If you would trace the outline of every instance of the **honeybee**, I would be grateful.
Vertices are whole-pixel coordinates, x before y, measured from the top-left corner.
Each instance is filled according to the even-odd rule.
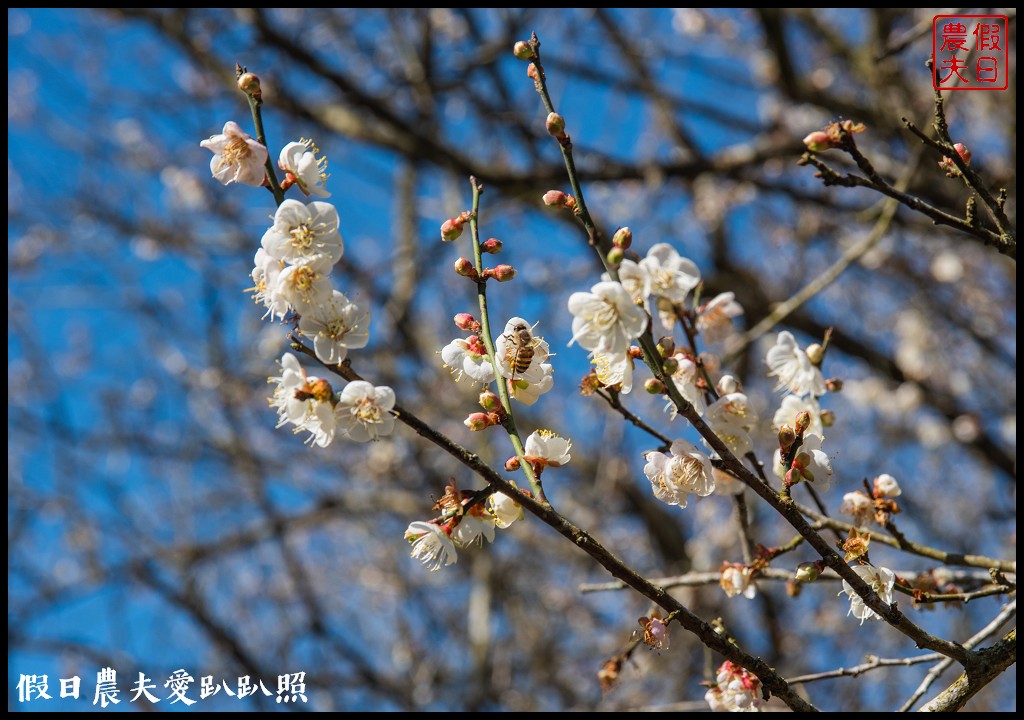
[[[512,332],[503,336],[512,343],[512,347],[508,349],[506,357],[512,370],[512,379],[514,380],[517,374],[521,375],[528,370],[533,360],[537,343],[532,334],[532,328],[525,322],[518,322],[512,326]]]

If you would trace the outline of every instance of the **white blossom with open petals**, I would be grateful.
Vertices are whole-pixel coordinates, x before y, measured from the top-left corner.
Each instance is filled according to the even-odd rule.
[[[405,532],[405,538],[412,544],[411,557],[421,560],[432,572],[438,570],[442,565],[447,566],[457,562],[457,553],[455,545],[445,528],[432,523],[421,521],[415,521],[410,524]]]
[[[815,396],[825,395],[826,390],[824,378],[820,369],[812,364],[806,353],[798,345],[793,335],[786,330],[778,334],[776,344],[767,352],[766,361],[770,369],[769,375],[779,378],[776,390],[786,389],[799,397],[809,394]]]
[[[261,244],[270,255],[292,265],[311,262],[324,256],[329,259],[328,265],[333,266],[341,257],[345,248],[339,230],[339,216],[334,206],[327,202],[315,201],[305,204],[298,200],[288,199],[279,206],[275,214],[273,225],[264,233]]]
[[[544,429],[532,432],[524,444],[524,458],[531,462],[543,466],[559,467],[568,463],[571,458],[569,451],[571,447],[571,441],[558,435],[552,431]]]
[[[548,343],[539,337],[531,337],[525,348],[515,333],[515,327],[527,326],[532,329],[531,325],[522,318],[513,316],[506,324],[503,333],[495,340],[495,357],[499,373],[505,378],[525,381],[530,384],[538,384],[543,378],[545,373],[542,367],[549,358],[550,352]],[[513,366],[523,361],[532,349],[532,355],[526,368],[521,370]]]
[[[265,166],[268,156],[266,147],[244,132],[238,124],[230,120],[224,125],[222,134],[212,136],[207,140],[202,141],[200,145],[214,153],[211,163],[211,171],[214,178],[225,185],[236,182],[258,187],[263,184],[266,174]]]
[[[644,302],[650,293],[650,279],[646,270],[639,264],[629,259],[624,259],[618,269],[619,281],[625,289],[635,301]],[[608,273],[601,273],[601,280],[607,282],[613,281]]]
[[[341,393],[335,410],[337,418],[339,430],[345,432],[350,439],[359,442],[365,442],[389,435],[393,430],[396,418],[390,411],[394,406],[396,398],[393,390],[386,386],[375,387],[371,383],[363,381],[353,381],[348,384]]]
[[[749,432],[759,419],[745,394],[735,392],[723,395],[708,407],[705,413],[705,419],[715,433],[738,458],[752,451],[753,445]]]
[[[883,567],[876,568],[871,566],[859,565],[852,568],[879,596],[886,603],[891,605],[893,600],[893,590],[895,582],[895,574],[890,570]],[[880,620],[881,616],[867,606],[861,598],[844,579],[842,593],[849,595],[851,606],[848,614],[853,614],[862,624],[866,620]]]
[[[651,247],[645,258],[639,264],[646,272],[648,279],[648,292],[653,295],[667,298],[674,303],[681,303],[692,290],[700,283],[701,277],[697,266],[690,260],[681,256],[672,246],[666,243],[658,243]]]
[[[647,462],[643,471],[651,483],[653,492],[656,498],[667,504],[686,508],[689,495],[707,496],[715,490],[715,482],[710,459],[690,443],[682,439],[678,439],[672,442],[669,454],[653,451],[646,453]]]
[[[444,347],[440,352],[444,365],[449,368],[457,383],[465,375],[482,384],[488,384],[494,380],[494,369],[483,345],[478,336],[474,335],[466,339],[457,338]]]
[[[833,471],[830,458],[822,449],[823,438],[819,435],[807,432],[804,437],[803,442],[796,455],[794,462],[799,473],[800,479],[813,482],[816,490],[824,492],[830,488],[833,476]],[[774,471],[777,476],[784,479],[786,474],[790,468],[783,467],[781,460],[781,450],[776,448],[774,456]]]
[[[274,290],[277,286],[278,279],[280,274],[286,266],[282,260],[272,257],[262,247],[257,250],[254,259],[254,268],[251,274],[254,285],[251,291],[255,302],[267,308],[264,317],[277,318],[283,319],[289,310],[289,303],[279,294],[275,294]]]
[[[900,496],[902,493],[900,486],[894,477],[888,474],[882,474],[874,479],[874,492],[876,497],[893,498]]]
[[[730,598],[741,594],[748,599],[753,599],[757,593],[757,587],[753,581],[751,568],[742,565],[728,564],[721,570],[720,585]]]
[[[727,660],[719,669],[713,686],[709,688],[705,695],[705,699],[713,712],[759,712],[762,702],[761,682],[754,674]]]
[[[784,425],[789,425],[790,428],[795,428],[797,415],[803,411],[809,412],[810,422],[807,431],[820,436],[824,435],[821,417],[821,410],[818,400],[812,396],[802,398],[795,395],[787,395],[782,401],[780,407],[773,416],[772,427],[776,432]]]
[[[310,433],[310,441],[321,447],[325,447],[333,441],[337,426],[332,399],[333,393],[328,383],[314,376],[307,376],[296,356],[286,352],[281,361],[282,374],[278,377],[272,377],[267,380],[277,385],[269,402],[270,406],[276,408],[279,418],[277,428],[289,423],[295,426],[295,433],[306,431]]]
[[[317,157],[319,151],[310,139],[303,139],[298,142],[290,142],[282,149],[279,158],[279,167],[294,178],[295,183],[306,196],[313,195],[319,197],[329,197],[330,193],[325,189],[325,184],[328,177],[326,173],[327,160],[325,156]]]
[[[458,547],[481,546],[485,539],[489,542],[493,542],[495,534],[496,521],[491,515],[480,516],[471,512],[463,516],[452,532],[452,538]]]
[[[631,391],[633,382],[633,361],[628,352],[618,353],[613,353],[601,351],[595,351],[591,353],[590,360],[599,381],[603,387],[612,387],[619,386],[618,393],[627,394]]]
[[[718,295],[698,309],[696,324],[697,329],[702,333],[705,341],[710,344],[726,338],[734,332],[733,318],[743,314],[743,309],[735,299],[735,293],[727,292]]]
[[[500,492],[494,492],[488,498],[488,507],[494,517],[496,526],[501,529],[505,529],[517,521],[523,519],[524,513],[522,506],[512,498],[505,494]]]
[[[370,312],[359,307],[340,292],[335,290],[330,300],[324,304],[314,307],[300,317],[299,330],[304,335],[313,337],[314,347],[317,358],[328,364],[338,364],[345,359],[348,349],[358,349],[366,346],[369,339],[368,327],[370,319]]]
[[[585,349],[593,351],[625,352],[631,341],[642,334],[647,325],[648,316],[645,310],[634,303],[630,295],[619,283],[607,281],[596,283],[589,292],[575,292],[568,299],[568,309],[574,316],[572,327],[573,337],[569,344],[577,342]]]
[[[871,524],[874,519],[874,503],[872,499],[862,492],[858,491],[854,491],[845,494],[841,505],[839,509],[839,513],[853,516],[853,524],[859,527],[864,527]]]
[[[541,379],[535,383],[530,383],[523,379],[507,380],[510,397],[522,403],[527,406],[531,406],[537,402],[539,396],[553,389],[553,366],[549,363],[543,363],[539,366],[542,373]]]
[[[285,266],[277,276],[275,283],[271,290],[271,300],[277,308],[285,304],[301,315],[311,311],[330,300],[334,291],[329,278],[332,264],[328,256],[322,255],[307,262]]]

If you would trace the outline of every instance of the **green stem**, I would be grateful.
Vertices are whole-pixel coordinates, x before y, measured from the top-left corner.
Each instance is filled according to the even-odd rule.
[[[275,168],[270,156],[263,125],[261,112],[262,100],[257,99],[251,94],[246,94],[252,117],[257,141],[268,148],[268,155],[265,165],[269,182],[269,188],[273,195],[277,206],[280,206],[284,200],[284,193],[277,180]]]
[[[525,459],[525,449],[514,419],[507,384],[500,372],[490,324],[486,293],[486,279],[483,275],[482,254],[480,246],[479,227],[479,203],[483,188],[475,177],[471,177],[472,195],[472,212],[470,223],[475,268],[479,277],[477,281],[477,293],[481,317],[481,335],[493,368],[499,397],[505,413],[503,424],[520,462],[520,466],[526,477],[535,496],[542,502],[547,504],[539,477],[535,474],[531,463]]]

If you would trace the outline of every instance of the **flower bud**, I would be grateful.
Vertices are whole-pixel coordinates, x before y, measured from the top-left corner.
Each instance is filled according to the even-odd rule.
[[[534,51],[526,41],[518,41],[514,44],[513,51],[514,55],[517,59],[525,61],[534,57]]]
[[[543,201],[546,206],[565,206],[567,203],[568,195],[562,191],[556,190],[550,190],[543,195]]]
[[[805,353],[810,361],[815,366],[819,368],[824,358],[824,348],[819,344],[815,343],[810,345],[806,348]]]
[[[462,330],[476,334],[480,332],[481,328],[480,322],[475,319],[470,313],[458,313],[454,318],[455,324]]]
[[[632,234],[629,227],[620,227],[614,234],[612,240],[613,245],[618,248],[628,249],[631,245],[632,241]]]
[[[238,88],[246,94],[258,97],[261,92],[260,78],[252,72],[245,72],[238,77],[237,82]]]
[[[454,264],[455,271],[459,275],[473,279],[478,279],[479,275],[476,269],[471,261],[464,257],[460,257]]]
[[[667,357],[662,364],[662,368],[665,374],[669,375],[673,375],[679,370],[679,362],[673,357]]]
[[[442,241],[446,242],[450,242],[460,237],[463,231],[463,221],[459,218],[450,218],[441,225],[441,233]]]
[[[725,395],[735,393],[740,391],[740,387],[738,382],[734,376],[726,374],[722,376],[717,383],[717,388],[720,394]]]
[[[840,392],[843,388],[844,385],[842,380],[839,378],[830,378],[825,381],[825,385],[828,392]]]
[[[659,339],[656,348],[660,356],[664,359],[675,354],[675,343],[673,337],[665,336]]]
[[[644,387],[647,392],[653,395],[665,393],[665,386],[661,381],[656,378],[650,378],[644,382]]]
[[[787,424],[783,424],[778,433],[778,439],[780,450],[784,453],[789,451],[796,439],[796,432]]]
[[[547,116],[546,123],[546,129],[549,134],[557,138],[564,137],[565,121],[563,117],[557,113],[552,112]]]
[[[625,256],[623,249],[618,247],[613,247],[607,254],[606,258],[609,265],[613,267],[617,267],[620,266]]]
[[[499,397],[490,390],[484,390],[479,396],[479,404],[485,411],[493,412],[497,411],[501,406]]]
[[[954,148],[963,161],[965,165],[969,165],[971,161],[972,153],[964,144],[960,143],[955,143]]]
[[[801,411],[796,415],[795,426],[795,431],[800,437],[805,433],[809,426],[811,421],[809,412],[805,411]]]
[[[793,598],[798,597],[802,590],[802,585],[798,582],[791,578],[786,581],[785,589],[788,596]]]
[[[874,479],[873,495],[877,498],[883,497],[888,498],[898,497],[902,492],[895,478],[888,474],[882,474]]]
[[[637,360],[643,359],[643,351],[639,346],[635,345],[631,345],[627,350],[627,356]]]
[[[528,77],[532,79],[536,82],[538,79],[538,74],[537,67],[535,63],[531,63],[528,67],[527,73]]]
[[[515,471],[519,470],[521,465],[520,460],[517,456],[513,455],[507,459],[504,465],[504,469],[509,472]]]
[[[829,410],[821,411],[820,418],[823,427],[831,427],[834,425],[836,418],[834,411]]]
[[[495,254],[500,252],[504,244],[499,240],[495,238],[490,238],[483,242],[480,247],[482,253]]]
[[[795,579],[802,583],[811,583],[817,580],[821,573],[821,566],[816,562],[805,562],[798,565],[795,574]]]
[[[501,264],[494,267],[491,272],[491,276],[495,278],[499,282],[507,282],[514,278],[517,272],[511,265],[505,264]]]
[[[834,145],[831,139],[827,133],[823,131],[814,131],[807,135],[802,141],[810,152],[821,152],[832,148]]]
[[[472,431],[480,431],[490,426],[490,419],[486,413],[481,412],[477,412],[469,415],[463,423]]]

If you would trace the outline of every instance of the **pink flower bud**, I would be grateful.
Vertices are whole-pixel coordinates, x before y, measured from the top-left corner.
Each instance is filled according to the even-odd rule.
[[[532,63],[528,67],[527,73],[528,77],[532,79],[536,82],[538,79],[538,75],[537,68],[536,64]]]
[[[480,324],[470,313],[458,313],[454,318],[454,323],[461,329],[473,333],[479,333],[481,328]]]
[[[632,234],[629,227],[621,227],[614,234],[612,240],[614,247],[618,248],[627,249],[631,246],[632,240]]]
[[[521,465],[519,458],[514,455],[507,459],[504,465],[505,470],[509,472],[516,471],[520,469]]]
[[[500,252],[504,244],[499,240],[495,238],[490,238],[483,242],[480,247],[482,253],[495,254]]]
[[[607,254],[606,258],[609,265],[613,267],[617,267],[620,266],[625,256],[624,250],[619,247],[613,247]]]
[[[472,431],[480,431],[485,429],[491,425],[487,413],[477,412],[469,415],[463,423]]]
[[[479,404],[483,409],[491,412],[496,411],[501,407],[500,400],[498,396],[489,390],[484,390],[479,397]]]
[[[444,242],[450,242],[460,237],[463,231],[463,221],[459,218],[450,218],[441,225],[441,237]]]
[[[954,148],[963,161],[965,165],[969,165],[971,161],[972,153],[964,144],[960,143],[955,143]]]
[[[454,266],[456,273],[462,276],[475,280],[479,278],[478,272],[471,261],[464,257],[461,257],[455,261]]]
[[[505,282],[509,281],[515,277],[517,271],[510,265],[505,264],[495,266],[492,270],[491,275],[499,282]]]
[[[566,193],[558,190],[550,190],[543,195],[543,201],[546,206],[565,206],[568,196]]]
[[[650,378],[644,382],[645,391],[653,395],[665,393],[665,386],[661,381],[656,378]]]
[[[531,46],[526,41],[518,41],[514,44],[513,51],[514,55],[517,59],[525,61],[534,57],[534,52]]]
[[[810,152],[821,152],[835,147],[833,142],[828,133],[821,131],[815,131],[806,136],[802,141]]]
[[[557,113],[552,112],[547,116],[546,123],[546,129],[549,134],[557,138],[564,137],[565,121],[563,117]]]

